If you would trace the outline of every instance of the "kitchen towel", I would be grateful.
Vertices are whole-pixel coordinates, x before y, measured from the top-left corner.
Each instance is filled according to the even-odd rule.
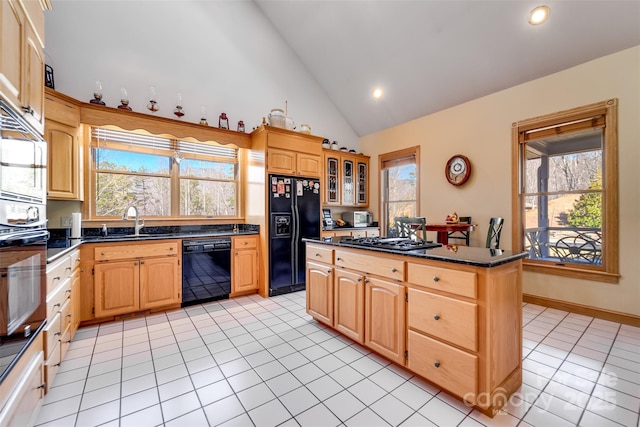
[[[79,213],[72,213],[72,221],[71,234],[71,238],[80,238],[81,236],[81,213],[77,212]]]

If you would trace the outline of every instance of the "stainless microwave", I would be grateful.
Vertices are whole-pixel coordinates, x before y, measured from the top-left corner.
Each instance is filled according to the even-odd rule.
[[[345,222],[354,227],[365,227],[369,226],[372,222],[372,213],[365,211],[353,211],[349,212],[342,212],[342,218]]]

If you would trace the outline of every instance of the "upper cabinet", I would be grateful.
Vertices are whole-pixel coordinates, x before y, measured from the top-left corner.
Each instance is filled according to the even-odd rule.
[[[367,156],[350,153],[340,152],[333,150],[323,150],[324,164],[324,172],[323,176],[324,180],[323,203],[326,205],[333,205],[365,207],[369,205],[369,157]]]
[[[44,17],[43,8],[47,2],[36,0],[0,0],[0,19],[2,23],[0,27],[0,94],[15,110],[19,111],[36,130],[43,134],[44,122],[44,57],[43,53],[44,43]]]
[[[290,175],[315,178],[320,178],[323,170],[323,163],[321,143],[323,138],[268,126],[263,126],[252,133],[252,147],[258,150],[265,149],[267,173]]]
[[[80,109],[74,100],[47,88],[45,94],[46,119],[45,126],[45,139],[48,143],[47,198],[61,200],[83,200],[82,135],[80,120]]]

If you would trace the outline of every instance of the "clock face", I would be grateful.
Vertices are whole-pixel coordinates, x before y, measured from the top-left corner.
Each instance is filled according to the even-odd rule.
[[[462,184],[467,181],[470,175],[471,170],[471,166],[468,158],[462,155],[455,155],[448,161],[445,170],[445,175],[448,181],[452,184],[457,186]]]

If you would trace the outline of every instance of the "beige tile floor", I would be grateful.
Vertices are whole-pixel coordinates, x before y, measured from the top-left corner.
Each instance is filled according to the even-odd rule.
[[[264,299],[254,295],[138,318],[79,329],[35,423],[40,426],[259,426],[505,426],[640,426],[640,329],[530,304],[523,304],[523,385],[499,415],[490,419],[429,384],[311,319],[305,312],[305,291]]]

